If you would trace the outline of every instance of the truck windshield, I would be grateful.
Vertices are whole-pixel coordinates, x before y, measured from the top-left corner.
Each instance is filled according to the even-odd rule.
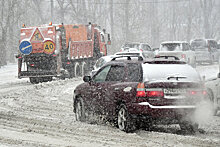
[[[181,51],[181,48],[179,43],[165,43],[167,44],[162,44],[161,49],[160,47],[160,51]]]

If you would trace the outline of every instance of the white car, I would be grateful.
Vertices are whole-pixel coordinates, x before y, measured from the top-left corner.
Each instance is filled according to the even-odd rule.
[[[207,89],[207,91],[208,99],[212,102],[213,106],[212,105],[213,110],[213,114],[216,115],[218,111],[219,109],[220,111],[220,73],[215,77],[217,78],[212,79],[208,79],[210,80],[206,81],[205,85]]]
[[[131,43],[127,43],[123,44],[120,51],[125,51],[130,48],[134,48],[139,49],[140,43],[136,42],[129,42]]]
[[[193,67],[196,67],[196,57],[195,53],[191,48],[189,44],[185,41],[169,41],[165,42],[162,42],[160,45],[160,47],[157,53],[157,56],[173,56],[178,57],[181,61],[185,61],[185,62]]]
[[[140,56],[144,58],[153,58],[154,56],[154,52],[152,51],[144,51],[134,48],[128,48],[123,51],[115,53],[114,55],[131,55]]]

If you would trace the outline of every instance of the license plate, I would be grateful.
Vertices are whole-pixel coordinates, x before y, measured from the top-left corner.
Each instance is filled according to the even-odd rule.
[[[187,93],[187,89],[164,89],[164,93],[167,94],[182,94]]]

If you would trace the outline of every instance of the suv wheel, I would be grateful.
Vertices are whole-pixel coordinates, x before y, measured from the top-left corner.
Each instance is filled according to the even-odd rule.
[[[197,123],[193,123],[185,121],[184,121],[180,123],[179,124],[179,125],[182,131],[186,131],[190,133],[194,133],[198,131],[198,124]]]
[[[83,101],[83,99],[82,98],[78,98],[76,101],[75,106],[75,115],[76,121],[80,121],[84,122],[86,118],[85,111],[85,107]]]
[[[123,104],[121,104],[119,108],[117,122],[119,129],[126,132],[131,132],[135,131],[136,127],[134,121],[131,117],[127,110],[126,106]]]

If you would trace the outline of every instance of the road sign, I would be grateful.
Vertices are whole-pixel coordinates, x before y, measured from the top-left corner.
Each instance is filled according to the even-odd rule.
[[[44,39],[38,28],[37,27],[31,39],[31,43],[33,41],[39,42],[42,42]]]
[[[27,55],[31,53],[32,51],[32,46],[30,42],[28,41],[22,41],[19,46],[19,49],[21,53]]]
[[[52,54],[55,50],[55,43],[52,41],[48,40],[44,42],[44,53],[48,54]]]

